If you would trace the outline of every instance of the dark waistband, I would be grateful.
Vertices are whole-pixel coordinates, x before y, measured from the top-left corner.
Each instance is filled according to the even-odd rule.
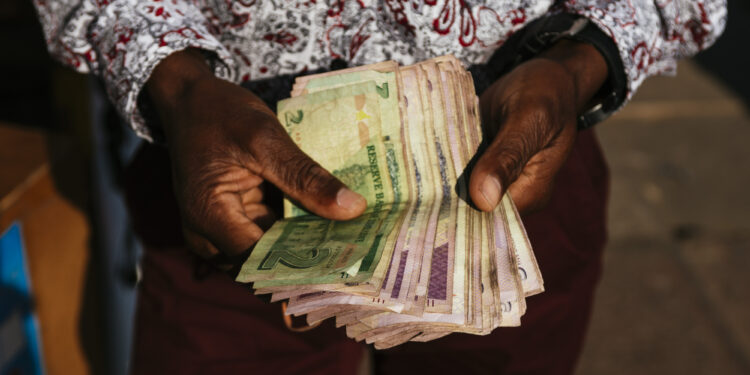
[[[329,69],[321,69],[294,74],[280,75],[272,78],[250,81],[242,83],[242,87],[248,89],[264,101],[272,110],[276,111],[277,102],[289,97],[295,80],[299,76],[315,74],[348,68],[347,63],[342,60],[336,58]],[[479,95],[493,82],[498,78],[499,74],[495,69],[490,69],[489,65],[474,65],[469,68],[469,71],[472,75],[477,95]]]

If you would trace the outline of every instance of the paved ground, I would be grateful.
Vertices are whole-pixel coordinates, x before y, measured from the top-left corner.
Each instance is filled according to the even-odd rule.
[[[750,252],[750,196],[747,189],[750,184],[750,111],[739,96],[724,87],[693,63],[685,62],[680,67],[678,78],[659,77],[649,80],[626,109],[597,128],[611,168],[610,239],[605,259],[605,274],[599,289],[592,327],[579,369],[578,374],[750,374]]]

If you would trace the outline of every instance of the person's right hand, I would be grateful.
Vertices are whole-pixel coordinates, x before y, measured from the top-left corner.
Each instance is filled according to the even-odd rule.
[[[263,181],[270,182],[307,209],[320,216],[336,220],[352,219],[363,213],[366,207],[365,199],[349,189],[305,154],[295,145],[273,113],[258,97],[237,85],[215,77],[209,69],[201,53],[192,49],[172,54],[157,66],[146,86],[148,94],[159,115],[170,153],[175,194],[183,223],[183,232],[188,246],[204,258],[215,258],[222,254],[235,262],[252,248],[273,221],[275,217],[264,200]]]

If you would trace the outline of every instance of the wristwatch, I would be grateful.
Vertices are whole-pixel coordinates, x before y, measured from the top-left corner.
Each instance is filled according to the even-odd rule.
[[[478,94],[488,87],[491,83],[523,62],[536,56],[559,40],[565,38],[590,44],[600,52],[608,66],[609,76],[592,102],[593,104],[578,117],[578,130],[586,129],[606,119],[625,102],[627,89],[627,78],[618,49],[614,41],[590,20],[581,16],[565,13],[555,13],[535,20],[509,38],[490,59],[487,64],[470,67]]]

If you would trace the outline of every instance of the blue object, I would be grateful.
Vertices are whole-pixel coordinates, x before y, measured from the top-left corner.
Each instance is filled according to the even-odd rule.
[[[40,375],[44,373],[40,344],[39,326],[33,308],[30,281],[21,232],[21,225],[14,222],[7,231],[0,236],[0,375]]]

